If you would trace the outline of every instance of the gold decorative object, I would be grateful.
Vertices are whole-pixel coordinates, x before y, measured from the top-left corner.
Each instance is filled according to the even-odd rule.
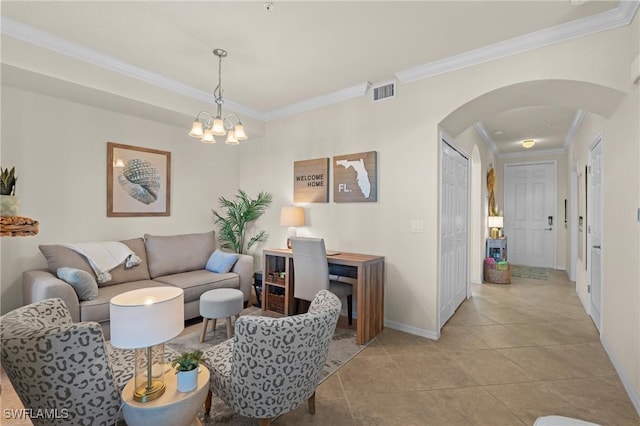
[[[496,206],[495,199],[495,172],[492,166],[487,174],[487,187],[489,195],[488,212],[488,216],[498,216],[498,210]]]

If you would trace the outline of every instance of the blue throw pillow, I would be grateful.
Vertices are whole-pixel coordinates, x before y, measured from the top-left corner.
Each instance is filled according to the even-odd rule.
[[[67,267],[60,267],[56,272],[58,277],[72,286],[76,292],[80,301],[94,300],[98,295],[98,286],[96,281],[90,273],[79,269]]]
[[[212,254],[206,264],[205,269],[212,272],[219,273],[225,273],[229,272],[234,265],[237,260],[239,256],[237,253],[224,252],[220,250],[216,249]]]

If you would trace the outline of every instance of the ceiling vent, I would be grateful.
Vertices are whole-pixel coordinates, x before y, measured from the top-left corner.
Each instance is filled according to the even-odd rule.
[[[372,90],[373,102],[382,101],[382,100],[391,99],[396,97],[396,82],[395,80],[387,82],[373,86]]]

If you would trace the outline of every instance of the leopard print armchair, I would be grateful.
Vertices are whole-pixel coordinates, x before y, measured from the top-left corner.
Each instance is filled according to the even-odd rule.
[[[315,412],[315,391],[321,379],[329,348],[341,308],[341,302],[335,295],[325,289],[316,294],[307,314],[276,318],[253,316],[242,316],[235,322],[235,338],[217,346],[215,357],[206,359],[211,375],[211,390],[239,414],[261,420],[261,425],[269,425],[272,418],[293,410],[307,400],[310,413]]]
[[[120,394],[109,359],[100,325],[94,322],[73,323],[69,312],[62,299],[49,299],[19,308],[0,317],[0,354],[2,365],[34,425],[113,425],[119,412]]]

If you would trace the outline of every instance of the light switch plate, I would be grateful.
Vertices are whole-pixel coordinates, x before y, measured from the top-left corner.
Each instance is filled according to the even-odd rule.
[[[423,220],[419,220],[415,219],[411,221],[411,232],[415,233],[419,233],[424,232],[424,224]]]

